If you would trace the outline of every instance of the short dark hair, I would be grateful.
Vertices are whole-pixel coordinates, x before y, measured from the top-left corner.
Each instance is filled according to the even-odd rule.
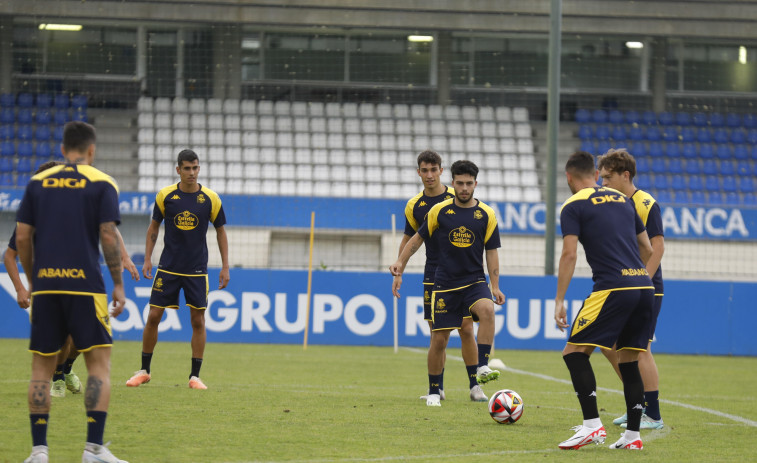
[[[80,121],[72,121],[65,124],[63,132],[63,147],[66,152],[71,151],[81,152],[82,153],[87,151],[90,145],[94,144],[96,140],[95,128],[90,124]]]
[[[420,169],[421,163],[434,164],[438,165],[441,169],[442,165],[442,161],[441,157],[437,152],[430,150],[425,150],[418,155],[417,160],[417,164]]]
[[[565,166],[565,171],[580,177],[586,177],[591,176],[596,172],[594,158],[590,153],[583,151],[577,151],[570,156]]]
[[[183,161],[190,163],[194,162],[195,160],[199,161],[198,155],[194,151],[190,149],[184,149],[178,154],[177,161],[177,166],[181,166]]]
[[[453,178],[458,175],[463,175],[467,174],[471,175],[475,180],[479,171],[478,167],[472,162],[467,160],[458,160],[451,165],[451,173]]]
[[[618,149],[610,149],[603,155],[598,158],[598,169],[603,169],[620,174],[628,170],[630,179],[634,178],[636,174],[636,163],[634,157],[624,148],[620,148]]]
[[[38,174],[55,166],[62,164],[62,163],[55,161],[49,161],[40,165],[36,171],[35,170],[35,175]]]

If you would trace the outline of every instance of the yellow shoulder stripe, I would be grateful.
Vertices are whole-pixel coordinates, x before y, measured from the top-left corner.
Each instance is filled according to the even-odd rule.
[[[157,193],[155,201],[160,210],[162,215],[165,216],[165,199],[170,193],[174,192],[178,188],[176,184],[174,184],[163,188]]]
[[[423,195],[423,191],[422,191],[410,199],[407,203],[404,211],[405,217],[412,228],[416,231],[418,230],[419,226],[413,215],[413,210],[415,205],[418,201]]]
[[[65,166],[63,165],[58,165],[37,174],[31,177],[31,180],[41,180],[57,173],[61,171]]]
[[[643,224],[646,226],[648,218],[652,205],[656,202],[655,198],[648,193],[642,190],[637,190],[632,197],[636,211],[642,220]]]
[[[572,202],[582,200],[587,200],[596,190],[592,187],[588,188],[585,188],[579,191],[570,197],[565,201],[561,207],[561,211],[566,205]]]
[[[77,165],[77,169],[79,173],[86,177],[89,181],[93,182],[104,181],[110,183],[115,189],[118,194],[119,188],[116,182],[112,177],[90,165]]]
[[[442,208],[443,208],[452,204],[454,200],[454,197],[449,199],[438,203],[432,207],[428,214],[427,219],[429,236],[431,236],[438,227],[438,216]]]
[[[494,210],[490,206],[480,201],[478,205],[488,215],[488,219],[484,243],[487,243],[497,226],[496,216]]]
[[[210,221],[214,222],[217,216],[220,211],[222,204],[220,197],[216,192],[202,185],[201,191],[205,193],[210,198],[211,202],[211,214]]]

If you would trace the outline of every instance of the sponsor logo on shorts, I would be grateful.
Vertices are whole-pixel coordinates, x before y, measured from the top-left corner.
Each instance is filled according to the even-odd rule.
[[[153,288],[156,291],[162,291],[162,289],[163,283],[162,278],[158,277],[155,281]]]
[[[69,268],[43,268],[38,271],[37,278],[62,278],[83,279],[87,279],[83,269]]]
[[[630,269],[622,269],[621,271],[621,275],[624,276],[632,276],[649,275],[647,270],[645,269],[647,268],[632,269],[628,268]]]
[[[440,298],[437,302],[435,310],[436,313],[446,313],[446,304],[444,300],[445,299]]]
[[[187,231],[196,228],[199,222],[198,217],[189,211],[185,211],[178,214],[174,217],[174,222],[175,226],[181,230]]]
[[[461,226],[454,229],[449,233],[449,239],[450,243],[457,247],[465,248],[471,246],[475,240],[475,235],[469,230],[465,226]]]
[[[428,291],[425,291],[424,294],[424,301],[429,302],[430,300],[430,296]]]

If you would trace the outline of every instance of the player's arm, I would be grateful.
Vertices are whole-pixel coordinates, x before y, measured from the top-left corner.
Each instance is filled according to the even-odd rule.
[[[146,235],[145,256],[142,272],[144,277],[148,279],[152,279],[152,268],[151,257],[156,244],[159,232],[160,223],[152,219],[150,224],[148,227]]]
[[[638,234],[637,235],[637,240],[642,261],[646,266],[648,266],[653,253],[652,245],[648,237],[646,230],[645,230]],[[659,266],[659,260],[656,265]],[[650,273],[650,277],[654,274]],[[660,257],[661,260],[661,254]]]
[[[650,238],[650,243],[652,248],[652,252],[651,256],[647,262],[646,267],[650,277],[654,276],[654,274],[658,271],[665,249],[664,238],[663,234]]]
[[[228,239],[224,226],[216,227],[217,240],[220,254],[221,254],[222,263],[222,267],[219,278],[219,289],[222,289],[226,287],[230,279],[229,263],[228,258]]]
[[[411,256],[419,249],[423,242],[421,235],[417,233],[411,238],[410,238],[400,253],[397,261],[390,266],[390,272],[396,277],[401,276]],[[396,297],[400,297],[399,292],[401,281],[401,279],[394,278],[392,292]]]
[[[18,256],[27,279],[28,285],[28,290],[32,292],[33,259],[32,239],[34,232],[34,227],[28,224],[17,222],[16,239],[16,246],[18,250]]]
[[[140,281],[139,273],[135,265],[129,255],[126,249],[125,244],[123,238],[118,229],[116,229],[120,243],[121,256],[122,264],[123,268],[129,272],[131,276],[134,281]]]
[[[17,295],[17,302],[19,306],[24,309],[29,307],[30,303],[30,295],[28,291],[21,280],[16,260],[18,255],[17,251],[9,247],[8,247],[4,256],[4,264],[7,272],[12,282]]]
[[[564,328],[569,326],[567,318],[567,310],[564,303],[565,296],[571,280],[574,273],[577,260],[577,251],[578,235],[565,235],[563,239],[563,247],[559,263],[558,272],[557,291],[555,299],[555,313],[554,317],[558,327],[562,332]]]
[[[505,302],[505,297],[499,288],[499,265],[498,250],[496,249],[490,249],[485,252],[487,268],[489,275],[491,290],[493,296],[496,304],[501,305]]]
[[[410,240],[411,236],[403,233],[398,252],[398,257],[409,240]],[[394,275],[393,283],[393,287],[396,287],[398,290],[401,286],[402,280],[402,275]]]
[[[125,303],[125,296],[122,277],[122,264],[121,255],[122,240],[115,222],[109,221],[100,224],[100,238],[104,259],[112,279],[114,285],[113,292],[113,308],[111,311],[111,316],[116,317],[123,311]]]

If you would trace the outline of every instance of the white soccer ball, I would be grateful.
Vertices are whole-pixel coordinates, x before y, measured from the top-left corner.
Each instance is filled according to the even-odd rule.
[[[507,389],[503,389],[493,394],[489,401],[488,407],[491,417],[497,422],[503,424],[513,424],[521,418],[523,411],[523,400],[517,392]]]

